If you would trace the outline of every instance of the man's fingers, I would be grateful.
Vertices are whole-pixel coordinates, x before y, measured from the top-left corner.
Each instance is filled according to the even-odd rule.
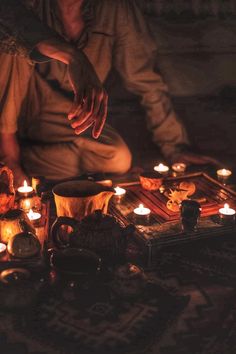
[[[74,101],[71,109],[69,113],[68,114],[68,119],[71,120],[77,116],[83,111],[83,107],[85,102],[84,93],[82,94],[78,94],[80,95],[75,94]]]
[[[96,139],[100,136],[101,133],[105,123],[107,116],[108,97],[106,93],[105,94],[102,101],[100,105],[99,111],[98,111],[94,126],[92,132],[93,137]]]
[[[82,133],[86,130],[94,123],[94,119],[92,117],[90,118],[85,122],[81,125],[79,126],[75,129],[75,133],[78,135]]]
[[[79,109],[78,110],[75,117],[74,116],[74,120],[71,124],[71,127],[74,129],[83,124],[91,117],[93,116],[93,109],[94,103],[92,103],[92,107],[91,105],[89,110],[88,106],[90,105],[86,99],[84,106]]]

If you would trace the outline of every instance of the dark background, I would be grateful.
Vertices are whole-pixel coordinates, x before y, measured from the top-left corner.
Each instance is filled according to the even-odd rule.
[[[224,165],[234,169],[236,164],[236,52],[236,0],[137,0],[150,28],[150,32],[157,44],[156,69],[160,71],[169,88],[175,110],[186,126],[191,140],[202,152],[220,159]],[[146,129],[145,114],[139,103],[139,98],[126,92],[116,72],[112,72],[107,83],[110,96],[110,109],[109,122],[118,129],[132,150],[134,156],[133,165],[147,166],[160,158],[158,150],[151,142],[151,137]]]

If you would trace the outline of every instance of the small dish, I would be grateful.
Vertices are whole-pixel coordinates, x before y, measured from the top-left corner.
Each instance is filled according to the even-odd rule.
[[[140,174],[139,177],[142,188],[146,190],[153,191],[158,190],[161,186],[163,182],[163,175],[155,171],[147,171]]]

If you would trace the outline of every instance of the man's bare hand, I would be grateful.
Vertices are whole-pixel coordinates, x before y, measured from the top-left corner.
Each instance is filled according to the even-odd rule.
[[[71,121],[71,125],[76,134],[80,134],[93,125],[92,134],[94,138],[98,138],[100,135],[106,120],[107,114],[107,110],[108,96],[96,74],[93,67],[87,58],[82,52],[78,52],[71,60],[68,65],[68,69],[70,80],[70,82],[74,92],[74,104],[67,118]]]
[[[55,59],[64,63],[68,66],[69,79],[74,93],[74,103],[72,109],[68,115],[68,119],[71,120],[71,125],[75,130],[75,134],[80,134],[91,126],[93,125],[92,134],[94,138],[98,138],[101,133],[103,127],[107,116],[107,107],[108,97],[92,65],[86,56],[82,51],[76,49],[62,39],[58,37],[46,40],[39,43],[36,48],[40,53],[48,57]]]

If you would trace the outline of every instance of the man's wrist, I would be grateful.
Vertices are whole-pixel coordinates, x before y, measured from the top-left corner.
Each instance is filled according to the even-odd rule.
[[[66,42],[60,41],[56,39],[52,39],[46,40],[39,43],[36,47],[37,50],[42,54],[50,58],[58,60],[66,64],[69,64],[76,54],[78,50],[76,49],[71,45]]]

